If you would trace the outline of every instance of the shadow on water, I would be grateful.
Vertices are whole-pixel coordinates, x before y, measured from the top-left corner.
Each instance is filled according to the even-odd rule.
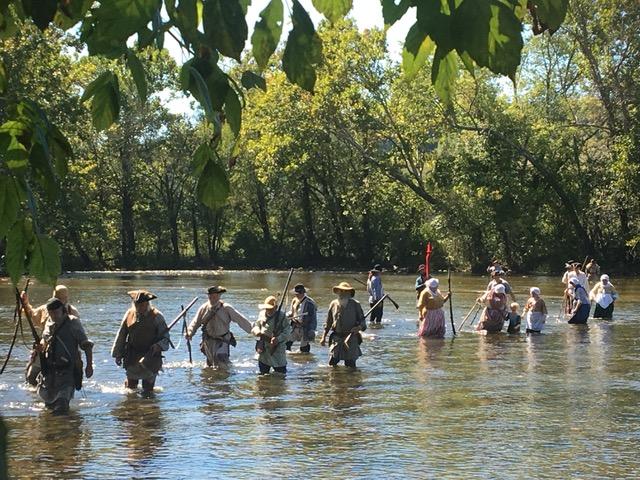
[[[120,458],[126,459],[126,461],[133,470],[135,475],[145,473],[158,452],[163,449],[168,431],[163,411],[160,407],[158,398],[154,396],[144,398],[137,393],[128,393],[125,397],[111,412],[118,423],[119,448],[122,448]]]

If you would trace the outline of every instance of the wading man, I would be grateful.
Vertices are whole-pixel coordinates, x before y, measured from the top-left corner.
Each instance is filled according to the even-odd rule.
[[[381,275],[382,267],[377,263],[369,273],[369,277],[367,281],[367,290],[369,294],[369,304],[372,308],[384,295],[384,290],[382,284]],[[370,320],[371,324],[380,324],[383,316],[383,306],[384,302],[380,302],[377,307],[372,310]]]
[[[285,374],[287,362],[286,355],[286,343],[290,340],[291,330],[291,326],[284,313],[278,309],[276,297],[270,296],[265,299],[263,304],[259,305],[260,311],[257,320],[253,326],[251,333],[258,337],[255,348],[258,355],[258,362],[260,374],[268,374],[271,368],[276,372]]]
[[[206,357],[208,366],[227,367],[230,362],[230,346],[236,346],[236,340],[230,329],[231,322],[237,323],[246,333],[251,333],[251,322],[230,305],[224,302],[220,298],[223,293],[227,291],[224,287],[218,286],[208,287],[208,301],[200,306],[195,317],[188,326],[186,338],[190,340],[201,326],[202,336],[201,350]]]
[[[354,299],[355,290],[349,283],[342,282],[337,286],[333,286],[333,291],[338,297],[330,303],[323,334],[320,344],[324,347],[330,330],[329,341],[329,348],[330,354],[329,365],[336,366],[340,361],[344,361],[345,366],[356,368],[356,361],[362,354],[360,347],[362,340],[360,332],[366,330],[366,321],[360,303]]]
[[[38,380],[37,392],[44,401],[47,408],[58,414],[66,413],[75,390],[81,388],[82,376],[82,364],[79,349],[85,351],[86,365],[85,373],[88,379],[93,375],[92,354],[93,343],[89,340],[78,318],[67,313],[61,300],[52,297],[46,304],[47,312],[47,319],[44,327],[41,344],[37,348],[44,353],[44,364]]]
[[[315,331],[317,327],[317,306],[313,299],[306,295],[306,287],[302,284],[296,284],[293,291],[295,296],[291,304],[291,308],[287,316],[291,319],[292,335],[291,341],[287,342],[287,350],[291,350],[292,343],[296,341],[300,342],[300,352],[305,353],[310,353],[311,343],[315,338]]]
[[[167,351],[170,345],[170,337],[165,320],[161,312],[149,303],[158,296],[144,290],[135,290],[128,293],[132,300],[132,305],[125,314],[111,350],[111,354],[118,366],[123,365],[126,371],[125,387],[132,389],[138,388],[138,380],[142,380],[142,388],[145,393],[150,393],[154,388],[156,377],[162,366],[162,359],[161,352]]]

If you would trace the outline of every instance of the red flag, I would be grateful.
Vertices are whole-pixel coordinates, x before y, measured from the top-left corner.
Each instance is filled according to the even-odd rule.
[[[431,242],[428,242],[426,247],[425,266],[425,270],[426,278],[429,279],[430,277],[430,258],[432,253],[432,249]]]

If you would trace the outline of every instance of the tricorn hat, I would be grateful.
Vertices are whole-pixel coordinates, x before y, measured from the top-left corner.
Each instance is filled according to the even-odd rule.
[[[336,286],[334,286],[332,290],[336,295],[340,292],[350,292],[352,296],[355,294],[355,290],[349,283],[345,282],[340,282],[340,284]]]
[[[271,309],[276,308],[277,304],[277,300],[275,296],[272,295],[267,297],[264,301],[264,303],[260,304],[259,307],[261,309],[267,310]]]
[[[306,293],[306,289],[304,285],[301,283],[299,283],[294,286],[293,291],[295,293]]]
[[[46,303],[46,309],[49,310],[55,310],[64,306],[64,305],[58,298],[52,297]]]
[[[157,296],[150,292],[141,288],[140,290],[135,290],[127,292],[127,293],[131,298],[135,304],[143,303],[158,298]]]
[[[219,294],[223,293],[227,291],[226,288],[225,288],[221,286],[212,286],[207,289],[207,293],[210,294],[218,293]]]
[[[418,267],[417,271],[419,272],[422,271],[426,270],[426,268],[425,264],[420,264]]]
[[[371,272],[375,272],[378,273],[382,272],[382,268],[380,264],[375,264],[371,270]]]

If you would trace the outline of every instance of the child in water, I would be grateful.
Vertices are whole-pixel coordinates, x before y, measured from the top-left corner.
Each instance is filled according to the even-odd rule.
[[[507,317],[509,321],[507,332],[511,334],[520,333],[521,316],[518,312],[519,308],[519,304],[515,302],[510,304],[511,312],[508,313]]]

